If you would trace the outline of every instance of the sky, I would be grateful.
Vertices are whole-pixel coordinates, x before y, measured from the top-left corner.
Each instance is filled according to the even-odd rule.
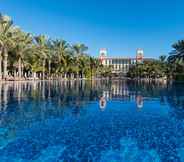
[[[21,27],[24,31],[32,33],[36,35],[40,34],[44,34],[48,37],[53,39],[58,38],[64,39],[72,44],[79,43],[83,43],[87,45],[89,49],[89,53],[93,56],[98,56],[100,48],[107,48],[108,52],[108,56],[133,57],[135,56],[137,48],[142,48],[144,51],[144,56],[157,58],[161,55],[167,55],[172,50],[171,46],[178,40],[184,38],[184,0],[0,0],[0,13],[11,16],[15,24]]]

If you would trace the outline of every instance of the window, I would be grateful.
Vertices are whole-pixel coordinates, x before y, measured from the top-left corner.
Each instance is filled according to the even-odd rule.
[[[112,59],[112,64],[114,64],[114,59]]]

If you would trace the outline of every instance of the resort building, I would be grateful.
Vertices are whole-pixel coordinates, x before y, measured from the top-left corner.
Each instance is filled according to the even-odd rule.
[[[107,49],[100,49],[99,56],[100,54],[99,60],[100,58],[100,62],[105,66],[108,66],[112,68],[112,73],[117,74],[119,74],[126,75],[129,70],[130,67],[136,65],[136,63],[141,63],[145,61],[146,60],[154,60],[151,58],[144,58],[144,51],[141,49],[137,49],[136,53],[136,57],[135,58],[129,57],[110,57],[106,56],[108,55],[107,53]]]

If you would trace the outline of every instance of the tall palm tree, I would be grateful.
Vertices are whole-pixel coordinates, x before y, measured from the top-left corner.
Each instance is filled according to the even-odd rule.
[[[35,37],[37,53],[42,61],[42,78],[44,81],[45,77],[45,72],[46,60],[48,56],[49,51],[47,45],[47,41],[48,41],[46,37],[44,35],[40,35]]]
[[[52,40],[49,40],[47,43],[48,51],[47,58],[48,62],[48,66],[49,80],[51,76],[51,64],[55,55],[54,45]]]
[[[33,78],[36,78],[37,77],[36,73],[37,75],[37,72],[41,72],[43,70],[42,66],[42,62],[40,61],[42,61],[40,52],[38,52],[38,48],[36,44],[34,44],[36,43],[32,44],[30,49],[28,50],[24,56],[24,66],[30,73],[28,74],[32,74]]]
[[[172,46],[174,49],[170,54],[169,58],[168,56],[168,61],[172,63],[174,63],[174,62],[179,64],[183,64],[184,62],[184,40],[179,40],[178,42],[172,45]]]
[[[89,62],[90,60],[90,66],[91,76],[91,80],[93,76],[93,72],[95,69],[95,74],[98,66],[99,66],[99,62],[98,59],[96,59],[92,57],[91,56]]]
[[[176,79],[178,77],[184,76],[183,74],[184,72],[184,40],[179,40],[179,41],[172,45],[173,49],[172,53],[171,51],[169,58],[168,56],[169,68],[169,70],[168,70],[170,74],[170,76],[174,77]]]
[[[162,55],[158,57],[160,58],[159,59],[162,63],[166,61],[167,56],[166,55]]]
[[[88,49],[88,47],[83,44],[79,44],[81,43],[73,45],[73,48],[74,52],[77,56],[82,55],[86,54],[85,53]]]
[[[3,50],[2,46],[0,46],[0,81],[2,78],[2,50]]]
[[[68,73],[70,78],[74,78],[74,74],[76,73],[76,68],[75,61],[73,57],[73,54],[71,52],[67,53],[67,55],[65,56],[66,64],[66,68],[65,68],[67,73]]]
[[[69,53],[69,44],[64,40],[56,40],[54,41],[53,41],[56,54],[58,63],[57,71],[62,73],[63,71],[64,73],[66,78],[67,68],[67,62],[66,58]]]
[[[78,69],[79,69],[78,73],[78,77],[80,72],[81,74],[81,78],[83,74],[82,75],[83,71],[83,65],[84,61],[83,63],[84,59],[83,61],[83,55],[84,57],[86,53],[85,53],[88,49],[88,47],[83,44],[76,44],[72,46],[74,54],[75,58],[76,56],[76,61]]]
[[[12,38],[11,40],[13,33],[13,23],[10,17],[5,15],[0,14],[0,51],[1,49],[0,54],[1,54],[0,59],[0,64],[2,61],[2,54],[3,56],[3,78],[5,78],[6,79],[8,74],[7,72],[8,54],[8,50],[9,50],[12,43]],[[0,75],[2,75],[1,72],[0,70]]]
[[[22,76],[22,66],[25,60],[24,58],[25,56],[29,51],[30,49],[31,51],[32,45],[32,38],[30,34],[23,33],[21,30],[18,30],[17,34],[16,34],[14,46],[14,51],[16,54],[17,59],[18,63],[18,74],[20,79]]]

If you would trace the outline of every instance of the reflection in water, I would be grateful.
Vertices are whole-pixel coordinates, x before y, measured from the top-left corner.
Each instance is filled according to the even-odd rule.
[[[126,81],[109,81],[101,80],[97,81],[90,82],[84,81],[48,81],[26,82],[22,82],[0,83],[0,112],[6,111],[8,106],[14,102],[21,106],[21,102],[30,99],[37,101],[37,102],[46,100],[48,101],[52,99],[53,102],[59,106],[63,106],[72,105],[76,108],[73,109],[74,114],[80,113],[80,108],[86,103],[90,101],[95,101],[99,100],[99,106],[101,110],[105,110],[106,106],[106,100],[121,101],[125,101],[136,102],[137,108],[142,109],[144,104],[144,101],[155,98],[159,99],[161,104],[170,104],[172,108],[176,109],[176,114],[181,117],[184,105],[183,97],[184,89],[182,85],[170,85],[170,86],[159,84],[146,84],[130,82],[129,81],[128,85]]]
[[[75,105],[73,109],[73,114],[77,117],[81,116],[80,115],[80,101],[78,99],[75,103]]]
[[[99,80],[97,81],[47,81],[0,83],[0,161],[2,156],[9,156],[29,160],[33,158],[33,160],[38,159],[41,161],[45,161],[49,159],[47,155],[52,155],[52,158],[65,159],[62,161],[90,161],[93,157],[93,161],[104,161],[109,158],[116,159],[131,159],[130,155],[138,158],[155,160],[160,161],[168,161],[173,158],[178,161],[182,159],[184,147],[184,90],[184,86],[179,84],[167,85],[159,84],[155,83],[149,84],[121,81],[113,81]],[[142,109],[137,113],[136,109]],[[17,152],[17,147],[21,148]]]
[[[136,98],[136,102],[137,108],[141,109],[142,107],[143,109],[143,99],[142,95],[137,95]]]
[[[106,101],[104,97],[100,97],[99,103],[101,111],[104,111],[106,107]]]
[[[103,112],[108,106],[107,101],[112,101],[133,102],[136,104],[138,109],[143,109],[144,102],[155,99],[159,99],[162,105],[170,105],[172,109],[171,110],[171,116],[174,116],[180,119],[184,119],[184,99],[183,97],[184,89],[182,85],[174,85],[166,86],[168,85],[146,84],[129,82],[128,85],[126,81],[110,81],[100,80],[98,81],[89,82],[85,81],[49,81],[27,82],[22,82],[0,83],[0,109],[1,115],[4,111],[5,121],[7,121],[6,112],[12,111],[16,111],[16,113],[22,113],[23,116],[34,116],[36,112],[42,121],[47,116],[49,116],[48,112],[48,108],[52,106],[57,107],[58,114],[63,114],[64,109],[68,106],[72,107],[72,111],[74,116],[79,117],[81,112],[86,103],[90,101],[99,101],[99,107]],[[26,104],[31,104],[30,111],[25,109],[24,106]],[[3,120],[3,114],[0,119]],[[34,101],[34,105],[32,105],[32,101]],[[55,113],[55,110],[52,111]]]

